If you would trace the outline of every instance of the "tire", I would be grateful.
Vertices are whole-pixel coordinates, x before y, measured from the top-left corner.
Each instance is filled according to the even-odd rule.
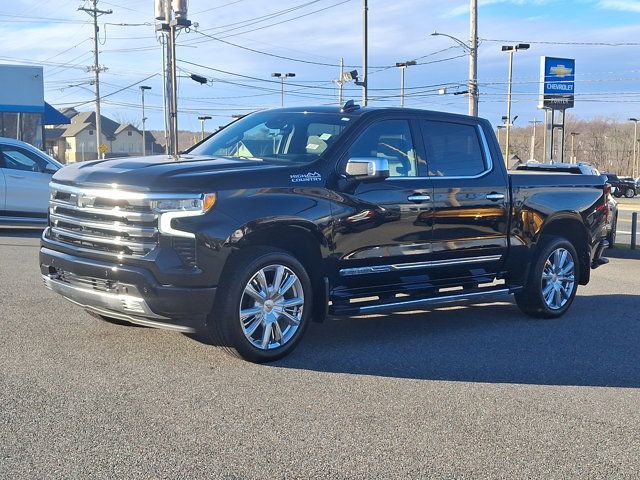
[[[628,198],[633,198],[636,194],[635,190],[632,188],[627,188],[625,191],[625,197]]]
[[[577,290],[579,274],[579,264],[577,252],[572,244],[565,237],[546,237],[542,242],[536,255],[526,284],[523,290],[515,294],[515,299],[519,308],[527,315],[538,318],[557,318],[563,315],[570,307],[574,300]]]
[[[614,248],[617,234],[617,216],[615,216],[612,221],[611,227],[611,231],[609,232],[607,236],[607,240],[609,244],[609,248]]]
[[[217,292],[213,308],[207,322],[207,329],[214,343],[225,347],[228,353],[256,363],[270,362],[281,358],[293,351],[301,339],[311,319],[313,296],[311,281],[303,265],[293,256],[287,252],[264,247],[247,247],[236,254],[230,261]],[[280,284],[279,293],[274,290],[276,281]]]

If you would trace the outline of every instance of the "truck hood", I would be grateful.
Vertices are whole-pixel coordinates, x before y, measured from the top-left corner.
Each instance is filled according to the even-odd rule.
[[[53,181],[60,183],[87,186],[102,186],[115,184],[131,189],[145,191],[174,191],[178,189],[188,192],[200,192],[214,186],[212,182],[223,174],[256,174],[268,171],[286,170],[292,168],[260,159],[252,159],[187,155],[176,158],[166,155],[100,160],[71,164],[58,171],[53,177]]]

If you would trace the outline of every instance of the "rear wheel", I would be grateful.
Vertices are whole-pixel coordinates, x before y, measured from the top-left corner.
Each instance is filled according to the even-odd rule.
[[[608,234],[607,236],[607,240],[609,244],[609,248],[614,248],[617,234],[617,216],[614,216],[614,217],[611,223],[611,229]]]
[[[574,247],[569,241],[561,237],[550,237],[541,246],[530,272],[529,278],[524,290],[515,294],[516,303],[524,313],[539,318],[557,318],[564,314],[570,307],[575,297],[577,290],[579,270],[578,256]]]
[[[625,197],[628,198],[632,198],[634,197],[636,193],[634,189],[632,188],[627,188],[625,192]]]
[[[208,328],[214,340],[229,349],[230,353],[240,356],[249,361],[260,363],[276,360],[288,354],[297,346],[309,322],[312,309],[312,291],[311,282],[303,265],[289,253],[261,247],[251,247],[239,253],[227,270],[216,295],[216,301],[208,322]]]

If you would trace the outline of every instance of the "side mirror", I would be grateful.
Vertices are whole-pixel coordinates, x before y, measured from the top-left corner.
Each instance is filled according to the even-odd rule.
[[[45,173],[53,175],[55,173],[59,170],[55,165],[51,164],[47,164],[44,170]]]
[[[348,160],[346,167],[346,175],[351,178],[364,181],[381,180],[389,177],[389,165],[387,159],[375,157],[355,157]]]

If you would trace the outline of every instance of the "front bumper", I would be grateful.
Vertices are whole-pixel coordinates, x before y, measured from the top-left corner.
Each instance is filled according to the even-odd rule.
[[[142,268],[110,263],[71,255],[42,247],[40,251],[40,267],[45,286],[69,300],[85,308],[98,314],[147,326],[174,330],[184,332],[194,332],[202,329],[215,299],[216,288],[184,288],[159,284],[151,273]]]

